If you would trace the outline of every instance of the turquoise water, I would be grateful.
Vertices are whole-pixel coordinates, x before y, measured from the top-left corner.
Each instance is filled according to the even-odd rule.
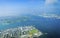
[[[15,17],[6,17],[2,18],[4,17],[0,18],[0,31],[3,30],[11,28],[13,28],[21,26],[26,26],[30,25],[34,26],[38,29],[44,33],[48,33],[50,35],[56,35],[54,34],[59,35],[60,33],[60,19],[50,18],[46,18],[37,16],[31,15],[25,15],[27,16]]]

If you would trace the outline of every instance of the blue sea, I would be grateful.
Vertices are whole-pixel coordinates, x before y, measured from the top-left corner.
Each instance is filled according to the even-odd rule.
[[[22,16],[17,16],[13,17],[15,16],[11,17],[10,16],[6,17],[1,17],[0,20],[0,31],[5,30],[11,28],[13,28],[23,26],[30,26],[31,25],[35,27],[39,30],[44,33],[48,33],[47,37],[48,35],[48,38],[53,38],[54,37],[55,38],[55,36],[58,37],[60,36],[60,19],[52,18],[46,18],[38,16],[32,15],[24,15]]]

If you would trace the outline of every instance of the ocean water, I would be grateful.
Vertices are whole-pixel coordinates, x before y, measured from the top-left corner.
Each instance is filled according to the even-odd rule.
[[[21,26],[30,26],[30,25],[34,26],[39,30],[44,33],[47,33],[47,37],[45,38],[49,37],[47,38],[51,38],[60,37],[60,19],[52,18],[46,18],[38,16],[30,15],[24,15],[26,16],[13,17],[1,17],[0,20],[0,31],[5,30],[11,28],[13,28]]]

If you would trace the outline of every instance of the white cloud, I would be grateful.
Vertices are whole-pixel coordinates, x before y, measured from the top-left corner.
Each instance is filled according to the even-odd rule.
[[[46,0],[45,4],[47,5],[50,4],[57,3],[59,1],[57,0]]]
[[[41,14],[43,15],[38,15],[38,16],[46,18],[51,18],[60,19],[60,16],[59,16],[55,14]]]

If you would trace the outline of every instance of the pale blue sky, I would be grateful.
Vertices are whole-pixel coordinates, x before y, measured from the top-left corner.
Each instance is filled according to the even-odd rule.
[[[2,1],[0,0],[0,18],[1,16],[16,16],[21,14],[41,14],[41,13],[47,13],[43,11],[47,11],[46,9],[49,9],[49,12],[51,10],[49,4],[51,4],[51,3],[53,4],[54,3],[54,0],[53,1],[52,0],[2,0]],[[54,8],[54,9],[52,9],[52,12],[55,8],[52,6],[52,8]],[[57,7],[60,6],[59,4],[58,6],[55,7]],[[48,4],[46,4],[47,2]],[[50,1],[50,2],[49,2]],[[56,2],[56,1],[55,2]],[[49,2],[49,3],[48,2]],[[53,3],[52,2],[53,2]],[[58,2],[57,3],[58,3]],[[47,8],[46,8],[47,7]],[[59,8],[60,8],[60,7]]]

